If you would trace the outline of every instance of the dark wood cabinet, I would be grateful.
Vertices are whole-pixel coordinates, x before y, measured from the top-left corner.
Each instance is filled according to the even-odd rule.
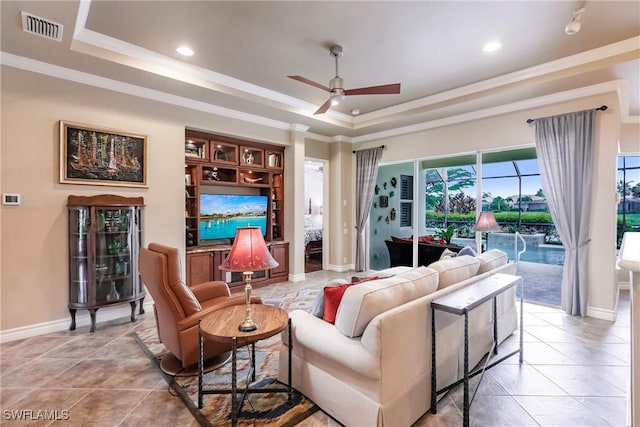
[[[220,280],[228,283],[232,289],[244,286],[242,273],[233,273],[223,272],[218,268],[229,252],[231,239],[223,239],[205,242],[207,231],[215,217],[201,217],[201,199],[203,194],[259,195],[267,197],[266,227],[265,240],[270,247],[271,254],[278,261],[279,266],[272,270],[255,272],[252,278],[252,285],[258,286],[288,279],[289,270],[289,245],[284,240],[284,209],[285,203],[284,190],[284,147],[191,130],[185,130],[185,206],[186,282],[190,287],[207,281]]]
[[[191,248],[203,245],[201,237],[200,198],[203,193],[251,194],[267,196],[269,200],[266,215],[267,223],[265,241],[284,241],[284,147],[195,131],[187,130],[185,134],[185,225],[186,247]]]
[[[135,311],[137,300],[140,306],[139,313],[144,313],[143,301],[146,294],[138,270],[138,254],[143,241],[143,218],[144,202],[142,197],[126,197],[111,195],[85,196],[68,196],[69,231],[69,302],[68,307],[71,317],[70,331],[76,328],[76,309],[88,309],[91,317],[91,332],[95,332],[96,313],[99,308],[128,302],[131,306],[131,322],[135,321]]]
[[[223,272],[218,268],[222,263],[228,254],[230,247],[222,245],[221,246],[203,247],[196,249],[187,249],[186,258],[186,268],[187,282],[188,286],[192,286],[209,281],[218,280],[226,282],[232,290],[237,289],[241,289],[244,285],[244,280],[241,273],[235,273]],[[252,278],[252,285],[256,287],[285,280],[287,280],[289,272],[288,260],[289,258],[289,242],[278,241],[268,243],[271,254],[279,264],[279,266],[268,271],[259,271],[255,272]]]
[[[186,263],[187,285],[190,286],[212,280],[213,274],[213,253],[207,252],[201,253],[193,253],[186,257]]]
[[[288,243],[275,242],[270,245],[270,251],[272,256],[279,264],[279,266],[269,271],[270,278],[283,278],[283,280],[286,280],[288,276],[289,270],[288,262],[289,258],[289,247]]]

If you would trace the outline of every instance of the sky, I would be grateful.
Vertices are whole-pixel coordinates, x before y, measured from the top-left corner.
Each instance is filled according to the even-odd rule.
[[[519,194],[518,179],[513,164],[509,162],[483,164],[482,176],[484,177],[482,188],[483,192],[490,192],[493,197],[500,196],[504,198]],[[537,160],[532,158],[531,160],[521,160],[517,162],[521,174],[525,175],[532,174],[537,174],[534,176],[522,176],[522,195],[534,195],[542,186],[539,175]],[[475,196],[476,186],[464,188],[464,193]],[[464,167],[464,169],[471,170],[476,168]]]
[[[489,163],[483,165],[482,175],[484,179],[482,188],[483,192],[490,192],[493,197],[500,196],[504,198],[518,194],[518,179],[512,162],[503,162],[499,163]],[[537,159],[530,159],[528,160],[518,160],[517,164],[522,176],[522,195],[535,195],[542,186]],[[636,184],[640,183],[640,156],[626,156],[624,166],[627,168],[626,173],[626,181],[630,183],[632,187]],[[476,186],[464,188],[465,193],[471,195],[475,195]],[[623,167],[622,156],[618,160],[618,168]],[[622,180],[622,173],[619,169],[617,180]],[[465,167],[465,169],[470,169],[470,167]],[[491,179],[491,177],[501,177]]]
[[[226,213],[260,213],[267,210],[267,196],[237,195],[223,195],[201,194],[200,203],[200,208],[201,214]]]

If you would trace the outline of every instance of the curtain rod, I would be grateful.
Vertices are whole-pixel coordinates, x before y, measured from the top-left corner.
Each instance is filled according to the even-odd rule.
[[[382,149],[386,149],[386,147],[387,146],[384,145],[380,146]],[[357,151],[355,150],[354,150],[351,152],[355,154]],[[363,150],[358,150],[358,151],[362,151]]]
[[[594,109],[597,111],[605,111],[609,108],[605,105],[603,105]],[[528,119],[525,121],[529,124],[533,123],[536,120],[534,119]]]

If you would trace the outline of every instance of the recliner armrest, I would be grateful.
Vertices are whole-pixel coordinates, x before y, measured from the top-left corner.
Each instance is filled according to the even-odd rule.
[[[185,330],[194,326],[197,326],[200,320],[209,314],[221,308],[234,305],[245,305],[245,299],[244,294],[232,297],[221,297],[202,302],[202,310],[178,321],[178,330],[180,331]],[[257,296],[251,296],[251,304],[261,304],[262,302],[261,298]]]
[[[221,281],[211,281],[207,282],[201,283],[190,288],[193,293],[197,299],[201,304],[206,301],[212,299],[220,297],[226,297],[230,296],[230,291],[228,286],[225,282]]]

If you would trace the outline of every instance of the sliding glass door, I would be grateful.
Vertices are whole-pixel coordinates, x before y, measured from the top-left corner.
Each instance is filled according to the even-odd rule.
[[[640,156],[619,156],[618,160],[617,177],[617,191],[619,196],[619,200],[617,208],[617,246],[619,249],[624,231],[640,231]]]

